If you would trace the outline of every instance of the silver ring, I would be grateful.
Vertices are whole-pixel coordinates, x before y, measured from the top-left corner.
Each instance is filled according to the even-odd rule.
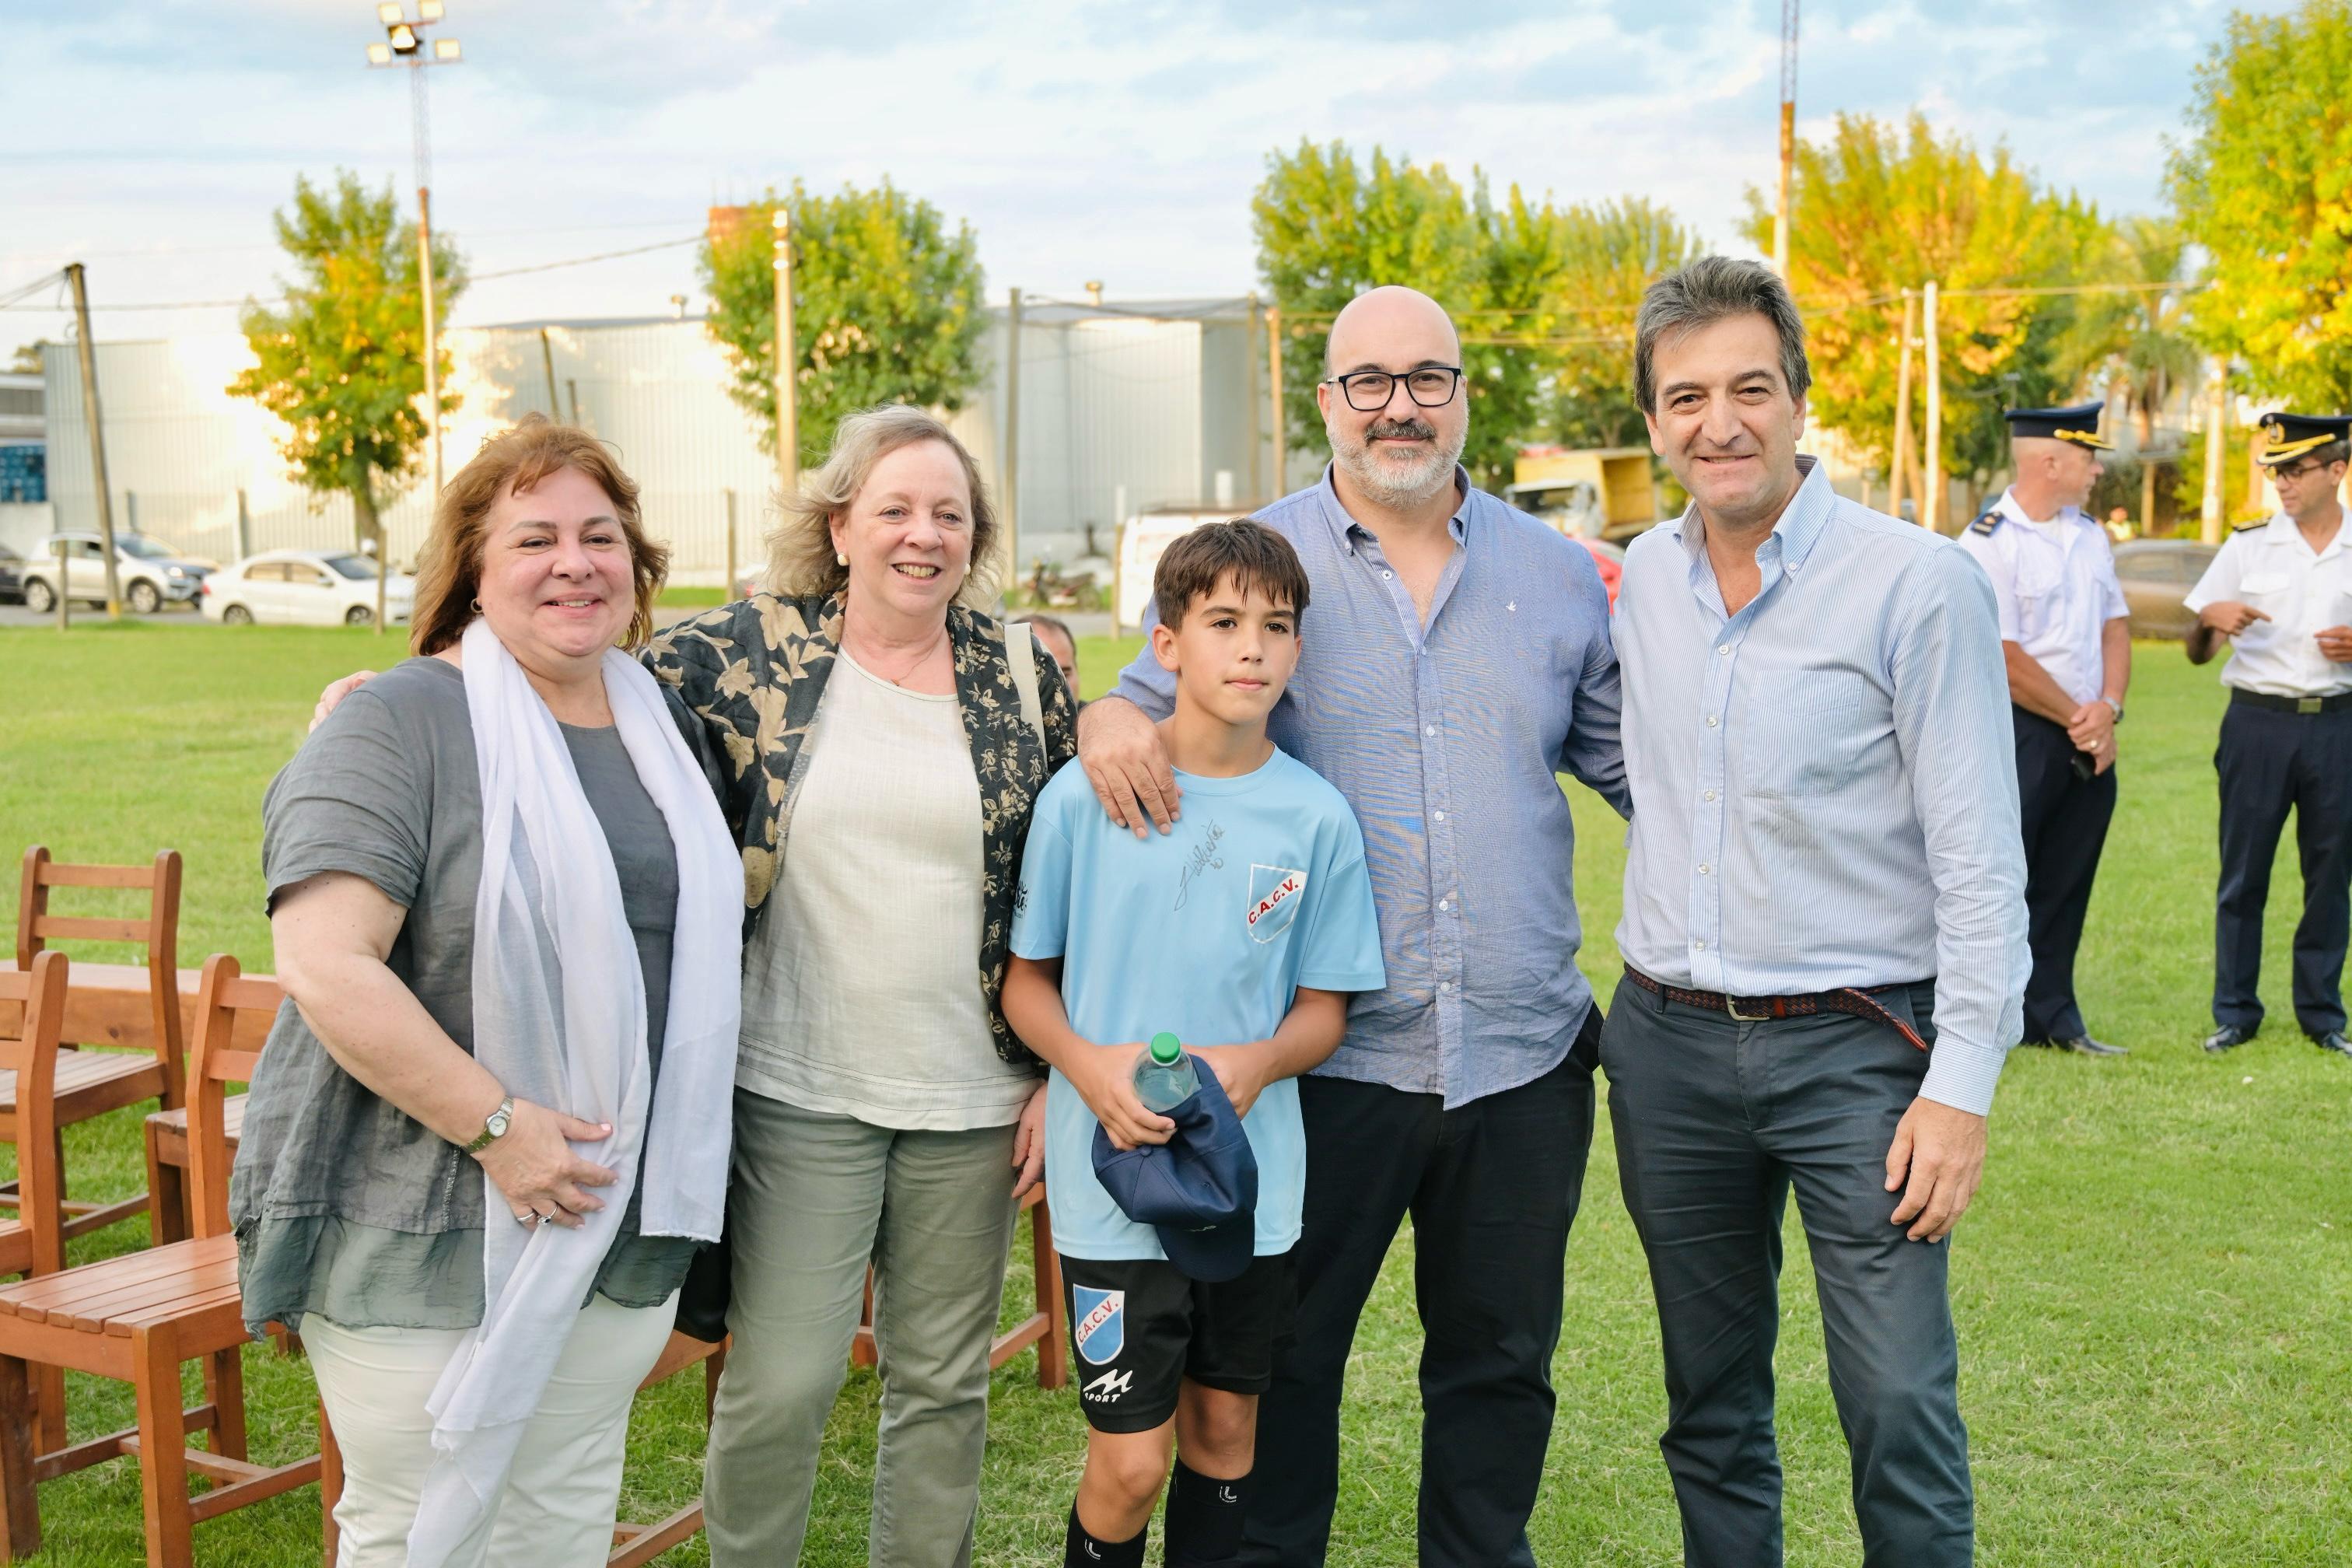
[[[518,1222],[529,1226],[536,1225],[544,1217],[536,1211],[527,1211],[525,1215],[518,1216]]]

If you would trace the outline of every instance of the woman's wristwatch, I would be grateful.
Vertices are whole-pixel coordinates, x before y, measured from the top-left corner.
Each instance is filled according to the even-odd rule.
[[[502,1099],[499,1105],[486,1120],[483,1130],[465,1149],[467,1154],[478,1154],[509,1131],[515,1108],[515,1100],[510,1096]]]

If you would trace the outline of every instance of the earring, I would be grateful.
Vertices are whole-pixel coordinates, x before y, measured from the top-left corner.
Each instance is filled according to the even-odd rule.
[[[470,610],[477,615],[482,613],[482,605],[478,596],[470,601]]]
[[[837,565],[846,566],[848,563],[845,552],[836,552],[835,560]]]

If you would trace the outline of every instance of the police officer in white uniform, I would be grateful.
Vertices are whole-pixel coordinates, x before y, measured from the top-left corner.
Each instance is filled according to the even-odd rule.
[[[2116,805],[2116,726],[2122,720],[2131,666],[2126,609],[2106,534],[2084,510],[2110,445],[2097,435],[2102,404],[2008,411],[2015,482],[1960,536],[1994,586],[2010,683],[2025,855],[2032,972],[2024,995],[2024,1041],[2099,1057],[2126,1053],[2091,1036],[2074,996],[2074,966],[2099,858]]]
[[[2352,923],[2352,545],[2338,493],[2352,457],[2352,417],[2280,414],[2263,420],[2264,453],[2281,508],[2271,519],[2233,531],[2184,603],[2200,616],[2186,646],[2192,663],[2207,663],[2225,638],[2234,646],[2221,679],[2231,690],[2215,759],[2220,784],[2221,868],[2218,897],[2214,1032],[2202,1042],[2207,1052],[2222,1053],[2253,1038],[2264,1016],[2258,987],[2265,903],[2276,847],[2290,807],[2295,815],[2305,895],[2293,955],[2293,1003],[2304,1032],[2325,1049],[2349,1056],[2341,982]]]

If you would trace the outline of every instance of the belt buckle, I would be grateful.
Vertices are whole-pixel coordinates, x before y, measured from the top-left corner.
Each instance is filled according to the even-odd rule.
[[[2323,710],[2324,699],[2316,696],[2306,696],[2296,699],[2294,711],[2299,715],[2311,715],[2320,713]]]
[[[1769,1008],[1751,1016],[1739,1010],[1743,999],[1727,994],[1725,1000],[1727,1014],[1737,1021],[1754,1023],[1770,1021],[1774,1016]]]

